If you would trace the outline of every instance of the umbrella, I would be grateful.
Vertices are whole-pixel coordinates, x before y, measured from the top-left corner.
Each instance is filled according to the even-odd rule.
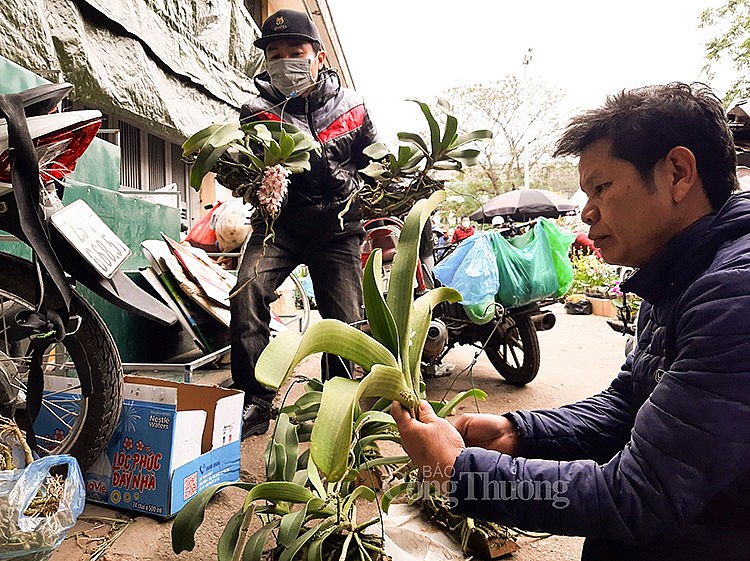
[[[551,218],[576,214],[578,207],[562,196],[547,190],[535,189],[519,189],[500,194],[492,199],[470,215],[470,219],[479,222],[490,222],[492,217],[499,216],[508,217],[515,221],[524,221],[543,216]]]

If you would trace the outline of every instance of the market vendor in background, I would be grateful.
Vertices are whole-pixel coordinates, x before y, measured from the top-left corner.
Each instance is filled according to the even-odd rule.
[[[475,233],[475,229],[470,220],[469,216],[462,216],[459,225],[455,229],[452,236],[451,243],[457,243],[471,236]]]
[[[551,410],[510,412],[504,415],[468,414],[456,418],[455,426],[435,416],[428,403],[423,401],[415,419],[395,401],[391,411],[400,429],[403,446],[425,478],[444,486],[457,512],[525,529],[585,537],[583,560],[694,560],[747,559],[750,551],[750,267],[750,193],[732,194],[737,186],[734,144],[721,101],[705,86],[676,83],[621,92],[608,98],[603,106],[574,118],[557,144],[556,156],[579,155],[580,185],[589,199],[581,212],[592,239],[608,263],[639,268],[621,287],[642,297],[636,346],[607,390],[580,402]]]
[[[259,93],[241,107],[241,121],[268,120],[287,122],[312,135],[321,145],[322,154],[311,153],[311,171],[289,176],[288,196],[273,226],[274,236],[267,239],[265,224],[255,224],[238,272],[237,286],[242,288],[231,298],[231,363],[233,386],[246,392],[242,438],[268,431],[274,392],[257,383],[255,372],[256,361],[269,340],[270,303],[276,298],[275,291],[299,264],[306,263],[314,287],[316,304],[322,317],[353,323],[361,318],[361,265],[359,244],[363,229],[356,204],[339,217],[362,180],[358,172],[370,162],[362,150],[377,141],[376,132],[362,98],[353,91],[342,87],[335,71],[324,67],[326,57],[315,25],[306,13],[283,9],[268,17],[262,26],[262,36],[253,44],[264,51],[267,70],[254,78]],[[323,355],[323,378],[348,374],[348,368],[339,357]]]

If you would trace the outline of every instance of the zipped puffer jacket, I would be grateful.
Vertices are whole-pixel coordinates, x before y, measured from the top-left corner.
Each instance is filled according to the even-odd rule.
[[[646,301],[639,315],[637,344],[608,390],[578,403],[547,411],[518,411],[507,415],[517,427],[521,446],[521,458],[469,447],[455,461],[451,497],[458,512],[526,529],[586,537],[582,560],[750,559],[750,193],[733,195],[719,212],[702,218],[674,238],[660,255],[623,284],[623,289],[641,295]]]
[[[341,87],[339,77],[332,69],[321,70],[316,89],[306,97],[297,97],[287,100],[271,85],[267,72],[256,76],[254,81],[260,95],[252,98],[242,106],[240,114],[241,122],[269,120],[286,122],[310,134],[320,143],[321,153],[310,153],[311,171],[289,175],[290,181],[288,199],[273,227],[326,237],[362,230],[356,204],[345,214],[343,228],[337,215],[346,205],[352,193],[361,186],[363,178],[358,172],[370,162],[362,153],[363,149],[377,141],[377,134],[361,96],[351,89]]]

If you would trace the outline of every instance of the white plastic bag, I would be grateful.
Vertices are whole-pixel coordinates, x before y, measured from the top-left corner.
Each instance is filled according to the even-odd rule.
[[[215,232],[219,248],[221,252],[229,252],[238,249],[249,235],[252,229],[250,225],[250,218],[254,208],[249,204],[243,203],[242,199],[236,198],[223,203],[221,208],[213,215],[211,225]]]
[[[85,485],[77,461],[70,455],[55,455],[44,457],[29,464],[25,469],[0,471],[0,560],[28,561],[46,559],[61,544],[70,528],[74,526],[85,505]],[[45,516],[30,516],[25,513],[41,488],[52,468],[57,466],[67,466],[67,473],[57,509],[52,514]]]

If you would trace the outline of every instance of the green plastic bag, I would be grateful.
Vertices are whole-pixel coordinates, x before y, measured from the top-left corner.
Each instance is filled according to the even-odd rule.
[[[573,271],[572,264],[570,260],[570,247],[576,238],[575,234],[562,232],[556,226],[553,221],[543,218],[539,222],[546,233],[557,277],[558,285],[558,291],[553,296],[560,297],[566,295],[572,285],[573,277]]]
[[[515,308],[552,296],[563,296],[572,284],[572,268],[568,255],[569,246],[575,239],[573,235],[563,233],[548,219],[540,218],[531,230],[522,235],[507,239],[499,233],[491,233],[491,240],[496,258],[499,275],[499,287],[495,297],[496,301],[506,307]]]

